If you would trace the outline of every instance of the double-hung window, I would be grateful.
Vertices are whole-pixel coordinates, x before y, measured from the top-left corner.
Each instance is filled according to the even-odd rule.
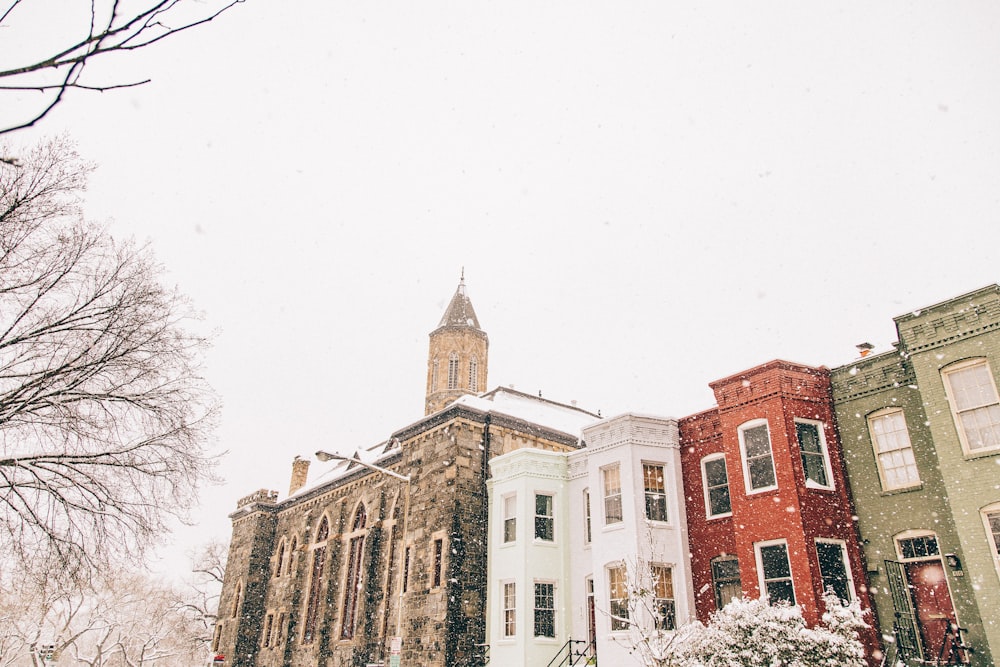
[[[602,469],[604,497],[605,523],[609,525],[622,522],[623,520],[621,489],[620,466],[617,464]]]
[[[676,629],[676,617],[672,578],[672,570],[669,566],[652,564],[651,569],[651,582],[652,586],[655,621],[656,629],[664,631],[671,631]]]
[[[813,421],[795,420],[795,426],[797,439],[799,444],[806,485],[810,487],[833,488],[832,477],[822,423]]]
[[[738,558],[732,555],[723,555],[713,559],[711,563],[712,569],[712,576],[717,609],[721,609],[735,599],[740,599],[743,595],[742,590]]]
[[[503,543],[510,543],[516,541],[516,525],[517,521],[516,516],[517,506],[516,499],[516,495],[508,495],[503,497],[502,503],[503,509]]]
[[[592,540],[592,525],[590,501],[590,494],[589,489],[584,489],[583,494],[584,520],[585,524],[584,540],[585,544],[590,544]]]
[[[968,453],[973,453],[1000,448],[1000,402],[990,367],[986,360],[981,359],[959,364],[942,372],[945,379],[951,406],[964,450]]]
[[[712,518],[731,515],[732,511],[726,462],[724,454],[715,454],[705,457],[702,461],[703,482],[707,517]]]
[[[756,420],[743,425],[739,430],[739,437],[743,455],[745,479],[748,493],[772,489],[777,487],[771,444],[767,422],[763,420]]]
[[[770,603],[785,601],[792,605],[796,604],[788,552],[787,543],[783,541],[757,543],[756,549],[762,589]]]
[[[628,594],[626,579],[626,574],[624,566],[608,567],[609,594],[611,623],[611,631],[629,630],[629,617]]]
[[[534,637],[555,638],[555,605],[554,592],[555,584],[536,582],[534,586]]]
[[[820,572],[823,583],[824,592],[830,588],[843,602],[848,603],[853,600],[853,585],[850,573],[845,546],[843,542],[831,540],[816,540],[816,547]]]
[[[876,412],[868,417],[868,424],[876,457],[878,470],[883,490],[887,491],[920,485],[920,478],[907,428],[903,411],[896,407]]]
[[[665,489],[665,468],[663,464],[642,463],[643,472],[646,518],[651,521],[665,522],[668,520],[667,513],[667,505]]]
[[[551,495],[539,493],[535,495],[535,539],[545,541],[554,541],[554,527],[553,498]]]
[[[503,604],[503,637],[512,637],[516,636],[516,584],[513,582],[506,582],[502,584],[503,592],[502,596]]]

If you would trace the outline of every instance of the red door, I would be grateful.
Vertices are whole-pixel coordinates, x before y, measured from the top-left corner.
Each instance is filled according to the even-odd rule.
[[[906,563],[907,578],[911,589],[926,660],[933,661],[939,658],[950,624],[957,623],[943,565],[939,559]]]

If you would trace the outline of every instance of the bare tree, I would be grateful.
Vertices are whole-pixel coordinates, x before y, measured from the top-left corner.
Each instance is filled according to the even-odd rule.
[[[151,541],[164,533],[170,516],[183,518],[196,501],[197,485],[212,476],[213,461],[203,449],[217,408],[215,398],[198,373],[198,361],[206,338],[190,331],[192,312],[185,298],[159,284],[162,272],[147,249],[113,240],[104,230],[81,219],[77,200],[91,168],[79,158],[70,142],[59,138],[31,150],[22,166],[0,165],[0,548],[27,567],[42,554],[59,559],[63,572],[84,574],[92,566],[129,555],[138,561]]]
[[[184,31],[209,22],[244,0],[145,0],[137,3],[124,0],[94,0],[74,7],[60,8],[71,12],[80,7],[79,22],[63,42],[40,54],[29,54],[25,62],[0,64],[0,79],[10,82],[0,86],[0,91],[11,93],[34,91],[40,94],[39,103],[7,127],[0,128],[0,135],[35,125],[60,103],[70,89],[103,91],[145,84],[149,79],[123,82],[91,82],[82,78],[88,64],[109,54],[137,51]],[[29,0],[8,0],[0,8],[0,28],[42,34],[51,31],[55,24],[52,17]]]
[[[192,575],[186,584],[186,588],[178,599],[178,608],[193,620],[193,626],[198,628],[197,640],[203,645],[207,654],[212,638],[212,633],[218,617],[218,609],[228,553],[228,544],[218,540],[213,540],[200,548],[192,557]]]

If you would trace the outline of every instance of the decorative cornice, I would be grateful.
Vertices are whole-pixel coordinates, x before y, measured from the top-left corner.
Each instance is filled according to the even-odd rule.
[[[901,386],[914,385],[916,381],[911,364],[898,351],[891,351],[834,369],[831,374],[832,391],[835,401],[852,400]]]
[[[908,353],[913,354],[947,345],[961,339],[1000,329],[1000,298],[995,287],[961,297],[927,309],[895,318],[900,341]]]

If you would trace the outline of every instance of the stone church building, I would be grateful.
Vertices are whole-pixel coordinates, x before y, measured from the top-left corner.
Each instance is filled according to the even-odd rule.
[[[430,339],[424,417],[395,431],[387,441],[356,453],[353,460],[322,464],[322,474],[309,483],[309,460],[295,459],[288,496],[264,488],[241,499],[231,516],[233,532],[213,644],[217,664],[229,666],[362,666],[376,663],[452,667],[483,664],[487,606],[487,484],[489,459],[522,448],[563,452],[580,449],[580,428],[599,419],[598,415],[505,388],[487,392],[488,338],[480,325],[462,280]]]

